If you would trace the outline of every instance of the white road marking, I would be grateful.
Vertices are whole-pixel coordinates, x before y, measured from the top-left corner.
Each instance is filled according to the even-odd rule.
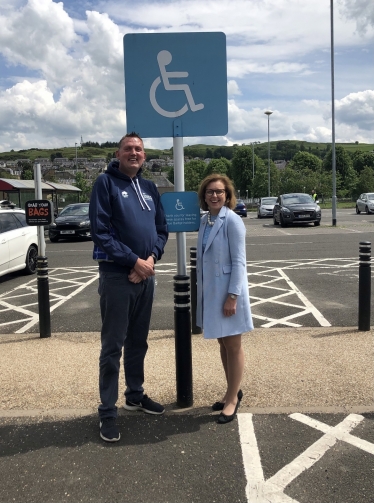
[[[267,480],[264,478],[258,446],[253,424],[253,414],[238,414],[238,421],[244,468],[247,481],[246,494],[248,503],[299,503],[283,493],[288,485],[302,473],[312,467],[339,440],[349,443],[369,453],[374,454],[374,445],[349,433],[365,418],[361,415],[351,414],[336,426],[330,426],[302,414],[296,413],[289,416],[293,419],[308,425],[321,431],[324,435],[288,464]]]
[[[335,434],[338,439],[346,442],[356,447],[369,453],[374,455],[374,444],[367,441],[359,438],[345,431],[341,432],[335,430]],[[295,413],[290,415],[291,418],[303,423],[325,433],[331,432],[332,427],[321,422],[317,420],[311,418],[303,414]],[[358,422],[362,421],[363,417],[364,416],[351,414],[349,417],[356,416]]]
[[[84,268],[54,268],[49,271],[49,284],[50,312],[52,312],[65,302],[71,299],[78,294],[98,278],[98,268],[95,266]],[[23,324],[15,333],[24,333],[39,322],[39,317],[37,296],[38,292],[37,285],[37,278],[35,277],[28,283],[15,288],[15,289],[5,293],[0,296],[0,306],[5,309],[0,309],[0,313],[12,311],[12,312],[23,315],[23,317],[5,322],[1,323],[0,327]],[[27,302],[19,306],[19,301],[23,299]],[[35,312],[25,308],[35,306]],[[36,298],[35,302],[30,302],[32,295]],[[74,275],[73,279],[69,278],[69,275]],[[20,293],[26,289],[27,293]]]
[[[310,269],[317,270],[316,274],[326,274],[337,275],[348,271],[358,276],[358,258],[322,258],[320,259],[291,259],[279,261],[272,260],[247,262],[247,270],[253,318],[263,322],[263,327],[271,327],[277,325],[281,325],[289,327],[303,327],[302,317],[311,314],[321,326],[330,326],[330,324],[317,309],[296,286],[287,275],[287,270]],[[9,321],[0,323],[0,327],[28,324],[19,329],[17,333],[23,333],[38,322],[37,281],[35,277],[28,283],[17,287],[0,295],[0,313],[6,313],[15,312],[12,320],[9,314]],[[65,302],[69,300],[97,279],[98,275],[97,265],[85,267],[75,267],[50,269],[49,273],[50,299],[51,311],[56,309]],[[177,274],[177,264],[173,262],[160,262],[156,267],[156,274],[168,283],[172,284],[173,280],[168,278]],[[261,306],[273,304],[292,312],[278,319],[260,311]],[[186,267],[188,275],[191,266],[187,263]],[[13,319],[22,314],[19,320]]]

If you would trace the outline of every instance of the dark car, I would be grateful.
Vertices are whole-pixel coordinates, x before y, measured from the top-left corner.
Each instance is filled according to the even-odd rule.
[[[242,217],[247,217],[247,209],[245,204],[243,200],[238,198],[236,206],[233,211]]]
[[[71,204],[65,207],[57,216],[54,223],[50,224],[49,229],[49,238],[51,242],[56,242],[61,238],[91,237],[91,232],[89,216],[89,203],[78,203],[76,204]]]
[[[283,228],[288,225],[302,223],[314,223],[315,226],[319,226],[321,219],[321,209],[317,203],[316,204],[310,195],[303,193],[293,193],[289,194],[284,194],[279,196],[273,210],[273,217],[274,225],[280,224]]]

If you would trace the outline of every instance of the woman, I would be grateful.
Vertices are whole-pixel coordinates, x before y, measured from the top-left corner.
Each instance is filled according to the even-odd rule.
[[[235,418],[243,393],[239,390],[244,368],[244,354],[241,342],[241,334],[253,329],[249,298],[246,264],[245,237],[246,230],[241,218],[232,211],[236,204],[233,184],[228,177],[218,174],[211,174],[203,180],[198,192],[201,208],[209,212],[202,217],[198,236],[197,253],[197,303],[196,324],[204,330],[204,338],[218,340],[223,368],[226,376],[227,388],[222,400],[213,404],[213,410],[222,410],[217,422],[224,425]]]

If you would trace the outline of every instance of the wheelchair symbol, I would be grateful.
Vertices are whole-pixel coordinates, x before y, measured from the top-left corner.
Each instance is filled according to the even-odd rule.
[[[165,68],[172,60],[172,56],[170,52],[166,50],[163,50],[158,53],[157,58],[161,76],[157,77],[152,84],[150,90],[150,101],[156,112],[165,117],[174,118],[181,116],[188,111],[188,104],[192,112],[195,112],[204,108],[204,104],[195,104],[190,88],[188,84],[171,84],[169,81],[170,78],[184,78],[188,77],[188,72],[167,72]],[[156,91],[162,80],[164,87],[166,91],[184,91],[188,102],[180,109],[173,112],[167,111],[160,107],[156,99]]]
[[[178,198],[175,206],[175,208],[178,210],[183,210],[184,208],[183,204]]]

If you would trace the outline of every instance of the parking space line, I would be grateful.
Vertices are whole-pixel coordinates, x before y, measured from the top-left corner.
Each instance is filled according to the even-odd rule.
[[[257,441],[253,423],[253,413],[245,413],[237,415],[244,470],[247,482],[246,495],[248,503],[298,503],[298,501],[284,494],[284,490],[299,476],[320,460],[328,450],[334,446],[339,439],[374,455],[374,444],[354,436],[350,432],[364,420],[364,416],[357,414],[350,414],[335,426],[330,426],[300,413],[290,414],[290,418],[317,429],[325,434],[312,444],[293,460],[282,468],[269,479],[265,480]]]
[[[373,455],[374,455],[374,444],[367,441],[363,439],[359,438],[344,430],[342,431],[335,430],[335,433],[338,439],[346,442],[352,445]],[[312,418],[300,413],[294,413],[290,415],[291,418],[303,423],[325,433],[331,432],[332,427]],[[352,414],[348,417],[356,418],[357,424],[362,421],[364,417],[360,415]]]

